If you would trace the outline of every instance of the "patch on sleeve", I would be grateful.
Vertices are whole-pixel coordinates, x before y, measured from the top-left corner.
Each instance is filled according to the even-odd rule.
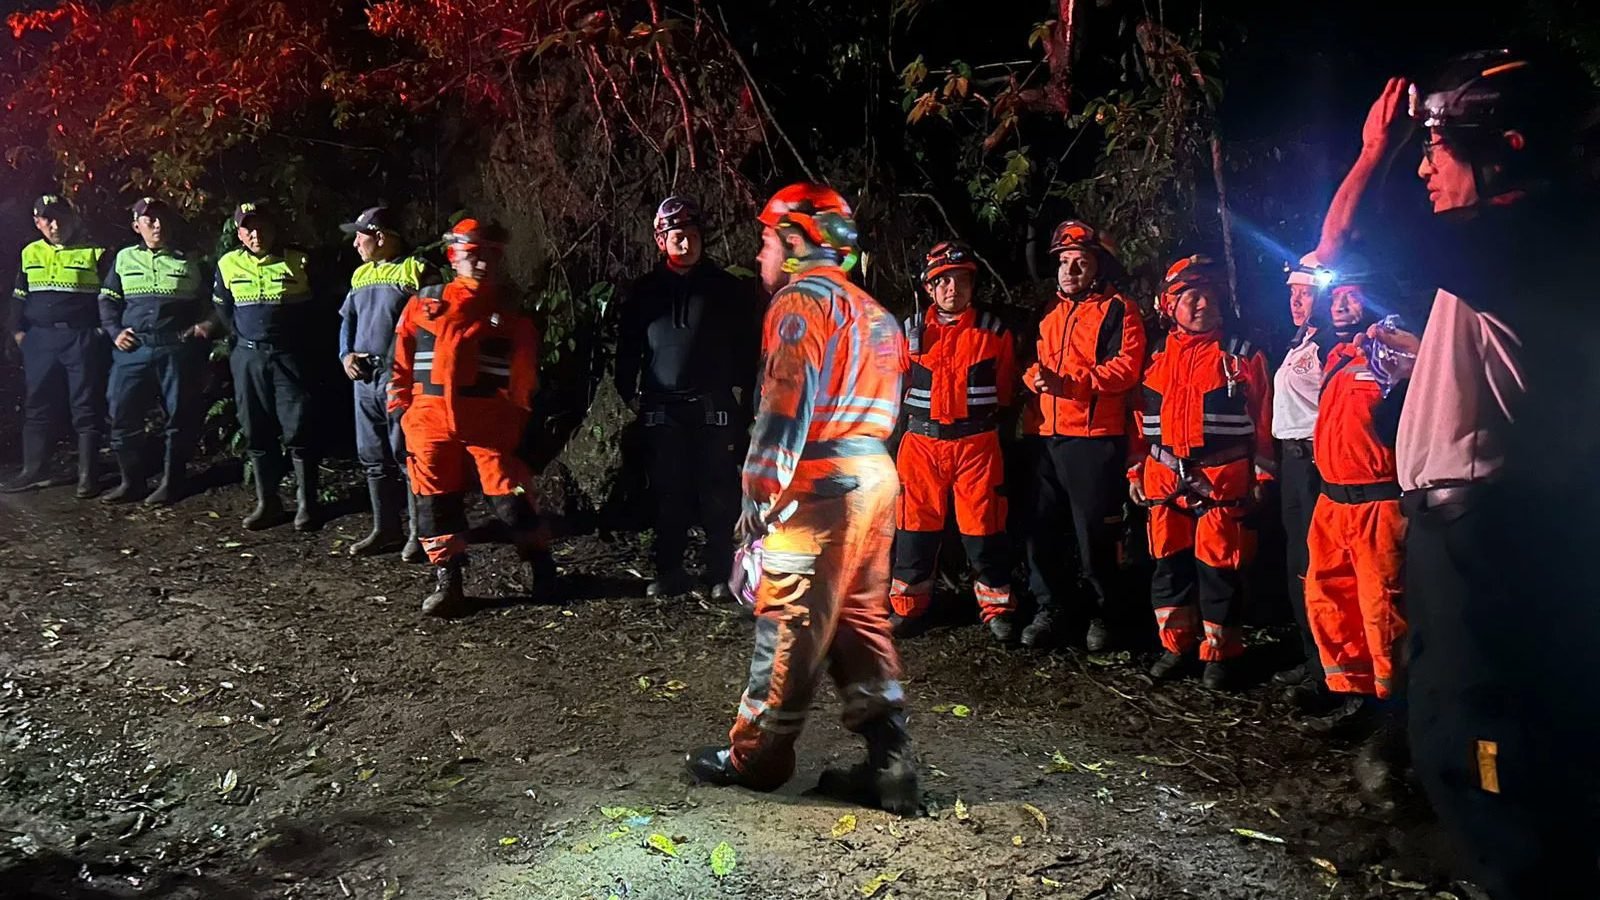
[[[800,313],[787,313],[779,322],[777,328],[777,335],[783,342],[791,344],[799,342],[805,335],[808,327],[805,319]]]

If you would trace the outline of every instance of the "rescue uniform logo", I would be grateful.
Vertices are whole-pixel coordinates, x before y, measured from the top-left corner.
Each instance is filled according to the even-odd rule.
[[[791,344],[799,342],[807,332],[807,324],[805,318],[797,313],[788,313],[780,321],[777,328],[778,337],[784,342]]]

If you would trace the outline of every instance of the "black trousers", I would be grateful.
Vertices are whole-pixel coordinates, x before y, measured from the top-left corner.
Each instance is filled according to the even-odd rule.
[[[1296,623],[1305,660],[1312,673],[1320,683],[1323,677],[1320,655],[1310,628],[1305,598],[1305,578],[1309,563],[1308,542],[1309,527],[1321,487],[1322,480],[1312,458],[1310,441],[1280,441],[1280,496],[1288,569],[1289,604]]]
[[[23,361],[25,388],[25,427],[45,440],[54,437],[63,414],[69,412],[71,426],[78,435],[98,436],[105,427],[109,341],[99,328],[63,328],[36,326],[27,328],[20,346]]]
[[[1600,868],[1600,686],[1593,654],[1600,624],[1591,578],[1579,546],[1594,536],[1589,510],[1523,499],[1420,511],[1408,500],[1406,607],[1409,625],[1406,685],[1414,769],[1442,822],[1466,852],[1472,875],[1496,900],[1573,900],[1596,897]]]
[[[688,414],[645,427],[645,437],[650,456],[651,488],[656,501],[654,560],[658,574],[682,568],[689,527],[698,522],[706,532],[705,568],[703,574],[708,581],[725,581],[732,570],[733,532],[739,513],[740,491],[738,445],[742,432],[733,425],[706,425],[698,404]],[[686,419],[700,415],[701,423]]]
[[[893,547],[892,578],[913,585],[932,580],[936,573],[939,552],[945,532],[897,530]],[[961,543],[979,582],[990,587],[1009,589],[1011,582],[1011,565],[1012,553],[1008,535],[1003,532],[993,535],[961,535]]]
[[[139,451],[143,445],[145,419],[152,410],[159,408],[166,414],[165,434],[168,444],[168,453],[176,459],[188,460],[203,413],[201,406],[205,359],[210,346],[208,341],[191,340],[165,344],[141,345],[130,351],[114,350],[108,389],[112,426],[110,444],[114,450]]]
[[[1068,530],[1075,536],[1080,578],[1087,588],[1092,607],[1083,611],[1090,616],[1103,616],[1111,605],[1120,601],[1116,546],[1122,523],[1122,502],[1128,488],[1125,473],[1127,446],[1126,438],[1049,437],[1041,439],[1037,453],[1027,550],[1030,573],[1029,586],[1041,611],[1058,609],[1062,594],[1076,595],[1068,562],[1072,552]]]
[[[258,474],[270,481],[283,476],[284,447],[294,459],[316,460],[317,456],[312,432],[311,391],[308,366],[300,353],[277,349],[251,348],[241,342],[233,348],[230,358],[238,416],[244,433],[247,448]]]

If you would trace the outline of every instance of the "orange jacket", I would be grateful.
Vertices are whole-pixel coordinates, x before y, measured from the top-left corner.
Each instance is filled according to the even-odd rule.
[[[941,323],[936,307],[931,307],[920,320],[909,316],[903,324],[909,347],[910,375],[904,404],[910,416],[946,424],[975,420],[992,422],[999,409],[1012,405],[1018,377],[1014,343],[1011,335],[995,315],[970,307],[949,324]]]
[[[1032,380],[1041,367],[1067,379],[1067,396],[1034,394],[1024,425],[1032,433],[1044,436],[1102,437],[1126,434],[1129,392],[1137,386],[1145,358],[1146,337],[1137,305],[1118,292],[1101,292],[1076,302],[1058,294],[1042,317],[1037,345],[1037,361],[1024,375],[1024,384],[1032,391]]]
[[[1369,368],[1366,354],[1352,342],[1334,345],[1324,364],[1322,389],[1313,441],[1313,450],[1317,468],[1325,481],[1346,485],[1392,482],[1397,480],[1395,450],[1380,440],[1374,426],[1374,410],[1383,399],[1382,389]]]
[[[764,510],[788,489],[803,495],[811,490],[810,476],[795,477],[803,459],[821,464],[815,474],[823,476],[829,460],[857,454],[880,454],[897,423],[908,350],[897,322],[868,294],[850,282],[844,271],[834,265],[814,268],[776,293],[768,309],[763,330],[764,367],[759,405],[743,475],[745,498]]]
[[[460,276],[446,285],[425,288],[406,305],[396,329],[395,355],[389,389],[389,411],[404,411],[403,429],[420,444],[429,439],[452,439],[470,444],[512,449],[520,441],[538,385],[540,332],[529,318],[503,308],[497,289]]]
[[[1143,398],[1130,448],[1133,463],[1132,478],[1153,444],[1174,456],[1207,466],[1229,459],[1253,459],[1258,479],[1270,479],[1275,469],[1271,431],[1271,382],[1264,354],[1244,339],[1222,337],[1217,331],[1196,335],[1174,329],[1152,356],[1143,380]]]

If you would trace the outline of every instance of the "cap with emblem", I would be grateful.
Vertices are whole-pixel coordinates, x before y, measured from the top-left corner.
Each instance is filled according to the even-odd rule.
[[[37,199],[33,206],[33,216],[37,218],[54,219],[72,215],[74,211],[71,206],[65,198],[56,194],[45,194]]]
[[[384,231],[396,234],[400,233],[394,215],[387,207],[379,205],[366,209],[359,214],[353,222],[341,224],[340,229],[347,234],[361,233],[371,235]]]
[[[132,218],[136,220],[147,216],[153,219],[161,219],[170,215],[172,211],[170,206],[163,200],[153,197],[143,197],[132,206]]]
[[[232,217],[232,222],[235,227],[243,227],[250,218],[259,217],[269,219],[273,218],[267,204],[260,202],[246,202],[240,204],[236,209]]]

